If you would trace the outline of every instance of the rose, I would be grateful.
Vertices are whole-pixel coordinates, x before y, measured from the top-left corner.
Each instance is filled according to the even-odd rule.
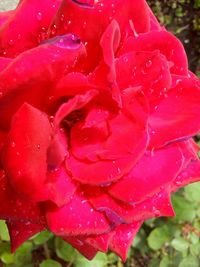
[[[162,216],[173,216],[174,212],[170,200],[170,194],[185,184],[199,180],[200,165],[197,153],[199,149],[191,137],[198,133],[200,126],[198,116],[200,104],[200,82],[188,69],[187,59],[182,45],[175,37],[160,26],[145,1],[128,0],[102,1],[71,0],[55,1],[22,0],[15,11],[1,14],[0,43],[1,56],[0,61],[0,142],[1,163],[0,198],[2,204],[0,208],[0,218],[7,221],[13,251],[28,238],[46,228],[61,237],[90,259],[99,251],[106,252],[109,248],[125,260],[129,248],[136,233],[145,219]]]

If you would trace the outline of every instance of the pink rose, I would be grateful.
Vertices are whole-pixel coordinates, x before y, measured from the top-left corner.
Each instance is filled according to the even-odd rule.
[[[21,0],[16,10],[0,14],[0,158],[0,218],[7,221],[13,251],[28,238],[46,228],[72,245],[90,260],[98,251],[107,252],[108,248],[125,260],[133,239],[145,219],[162,216],[175,216],[169,195],[185,184],[200,180],[200,163],[197,153],[200,149],[191,138],[200,131],[199,111],[200,107],[200,82],[188,69],[186,54],[179,40],[160,26],[153,14],[144,0],[103,0],[99,1],[85,0],[42,0]]]

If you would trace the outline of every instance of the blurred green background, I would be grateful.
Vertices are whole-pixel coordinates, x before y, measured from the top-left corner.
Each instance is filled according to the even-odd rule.
[[[175,194],[172,199],[177,216],[173,218],[160,218],[147,221],[143,226],[133,243],[127,262],[124,265],[119,258],[111,253],[107,255],[99,253],[95,259],[90,262],[86,260],[69,245],[57,238],[47,231],[41,233],[25,243],[17,250],[15,254],[10,254],[10,246],[8,234],[6,226],[4,222],[0,220],[0,266],[11,267],[59,267],[63,266],[68,267],[200,267],[200,183],[196,183],[186,187]],[[200,0],[148,0],[150,5],[162,24],[175,34],[183,42],[189,59],[190,69],[200,76]],[[7,5],[13,4],[13,0],[0,0],[0,9],[5,7],[4,3],[7,2]]]

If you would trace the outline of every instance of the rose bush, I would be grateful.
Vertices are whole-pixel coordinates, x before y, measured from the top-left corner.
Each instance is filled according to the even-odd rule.
[[[200,162],[197,154],[200,149],[191,138],[200,131],[199,111],[200,107],[200,82],[188,69],[187,59],[182,43],[160,25],[144,0],[114,0],[110,1],[70,0],[21,0],[15,11],[0,13],[0,175],[0,218],[7,221],[13,251],[28,238],[46,228],[69,243],[89,259],[93,258],[98,251],[105,252],[109,249],[115,252],[124,260],[134,237],[144,220],[161,216],[175,216],[170,199],[170,194],[186,184],[200,180]]]

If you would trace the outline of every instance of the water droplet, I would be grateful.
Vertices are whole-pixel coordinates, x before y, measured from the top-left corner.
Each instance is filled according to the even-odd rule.
[[[51,34],[54,35],[56,34],[57,30],[57,26],[54,24],[51,29]]]
[[[60,19],[63,23],[65,16],[64,14],[61,14]]]
[[[37,20],[40,21],[42,20],[42,13],[40,12],[38,12],[36,16]]]
[[[16,147],[16,144],[13,140],[11,143],[11,147],[14,148]]]
[[[21,171],[17,171],[17,175],[19,178],[22,174]]]
[[[37,147],[38,150],[40,150],[40,144],[38,144]]]
[[[154,212],[155,217],[159,217],[161,214],[161,212],[157,209],[156,209],[152,212]]]
[[[8,42],[9,45],[12,46],[14,45],[14,43],[13,39],[10,39]]]

